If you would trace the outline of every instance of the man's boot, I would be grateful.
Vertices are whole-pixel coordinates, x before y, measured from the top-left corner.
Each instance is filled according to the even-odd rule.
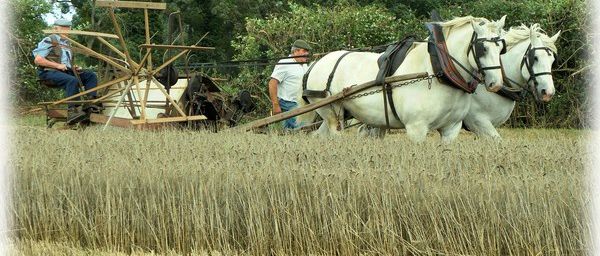
[[[82,108],[84,112],[89,113],[101,113],[104,109],[102,102],[98,102],[96,103],[90,103],[84,104]],[[92,95],[91,100],[94,100],[98,98],[97,96],[93,96]]]
[[[86,113],[82,111],[77,107],[70,107],[68,108],[66,124],[69,125],[71,125],[82,121],[86,119]]]

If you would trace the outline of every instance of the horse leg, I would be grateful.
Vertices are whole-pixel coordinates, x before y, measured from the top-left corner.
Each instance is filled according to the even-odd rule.
[[[420,123],[413,123],[409,124],[406,124],[405,126],[407,134],[408,135],[410,140],[416,143],[421,143],[425,141],[429,129],[426,124]]]
[[[438,130],[439,134],[440,132],[442,143],[444,144],[448,144],[452,142],[458,135],[462,127],[462,121],[450,125],[439,129]]]
[[[384,138],[385,134],[385,130],[377,127],[372,127],[368,125],[364,124],[361,124],[358,128],[358,133],[359,137],[364,137],[364,138],[368,137],[377,138]]]
[[[336,113],[341,113],[341,107],[336,104],[330,104],[332,105],[320,108],[316,110],[323,120],[323,122],[317,131],[317,135],[340,135],[340,133],[337,129],[339,124],[339,119]]]
[[[368,132],[370,137],[379,138],[377,139],[382,139],[385,137],[386,133],[386,131],[388,130],[377,127],[369,127],[368,125]]]
[[[318,129],[311,134],[314,136],[325,136],[329,135],[329,129],[327,123],[328,122],[322,122]]]
[[[470,125],[468,123],[467,127],[475,133],[478,137],[491,138],[496,140],[500,140],[501,138],[500,134],[498,133],[496,129],[493,125],[489,120],[476,120],[475,119],[474,124]]]

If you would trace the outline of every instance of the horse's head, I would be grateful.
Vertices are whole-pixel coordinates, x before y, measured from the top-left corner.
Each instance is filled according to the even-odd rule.
[[[506,44],[499,36],[505,23],[505,16],[496,22],[480,21],[470,21],[474,32],[468,50],[468,60],[472,67],[476,67],[478,72],[483,78],[483,82],[487,90],[492,92],[496,92],[502,88],[503,81],[500,60],[500,55],[506,51]]]
[[[521,73],[523,77],[527,82],[527,85],[537,101],[549,102],[555,93],[555,89],[552,76],[552,68],[556,62],[556,58],[557,58],[554,44],[558,38],[560,32],[549,38],[545,35],[539,32],[540,29],[538,24],[535,24],[530,27],[530,43],[523,55],[523,56],[520,66]]]

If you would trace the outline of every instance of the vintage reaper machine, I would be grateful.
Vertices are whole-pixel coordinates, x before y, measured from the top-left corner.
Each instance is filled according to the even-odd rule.
[[[66,38],[71,44],[72,50],[98,59],[104,62],[110,71],[103,75],[101,82],[94,88],[57,101],[40,103],[46,111],[49,128],[57,121],[63,121],[66,117],[66,110],[57,107],[70,103],[78,103],[84,106],[101,104],[103,108],[95,113],[90,113],[89,122],[122,127],[141,128],[154,128],[171,123],[181,123],[197,127],[199,123],[209,121],[220,122],[225,121],[229,127],[235,125],[243,114],[252,110],[253,103],[249,94],[244,92],[232,99],[225,97],[216,83],[210,77],[199,74],[192,75],[186,67],[183,77],[174,69],[173,63],[183,56],[187,68],[187,56],[192,51],[212,50],[215,48],[198,46],[199,41],[193,45],[174,45],[174,41],[170,39],[168,44],[152,44],[149,20],[149,10],[166,10],[166,3],[123,1],[114,1],[96,0],[96,7],[109,8],[108,13],[114,27],[114,34],[73,30],[60,31],[54,30],[43,30],[47,34],[65,34]],[[119,23],[115,13],[116,8],[130,8],[143,10],[145,30],[145,43],[138,46],[144,55],[138,60],[134,60],[129,52]],[[70,38],[70,35],[92,36],[111,51],[116,58],[96,51]],[[173,56],[155,67],[152,57],[152,51],[178,51]],[[94,91],[98,92],[98,98],[88,99],[84,95]],[[179,21],[179,32],[184,29]],[[107,40],[117,41],[115,46]],[[183,43],[183,39],[177,41]]]

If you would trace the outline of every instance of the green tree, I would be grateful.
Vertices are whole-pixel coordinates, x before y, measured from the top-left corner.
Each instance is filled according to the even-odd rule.
[[[11,44],[10,59],[15,70],[14,78],[12,86],[14,88],[12,97],[18,103],[22,103],[26,101],[35,101],[49,99],[57,95],[57,91],[41,87],[37,82],[37,71],[33,61],[32,50],[36,48],[38,43],[44,36],[40,30],[47,28],[46,24],[42,18],[42,14],[50,12],[51,8],[50,4],[43,0],[16,0],[9,2],[14,18],[11,28],[10,40]]]

